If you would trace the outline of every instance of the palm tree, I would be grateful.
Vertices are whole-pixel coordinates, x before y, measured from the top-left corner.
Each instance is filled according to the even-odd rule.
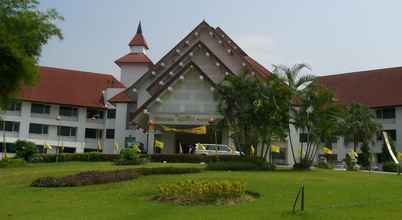
[[[274,69],[273,70],[273,74],[274,74],[281,78],[283,82],[287,85],[289,90],[291,94],[291,99],[289,103],[289,109],[292,113],[296,111],[292,105],[292,102],[297,101],[298,97],[303,93],[306,86],[315,80],[315,76],[310,74],[305,74],[301,76],[301,71],[305,69],[311,70],[310,66],[306,64],[302,63],[300,64],[296,64],[290,67],[283,65],[273,65]],[[293,159],[296,164],[296,159],[294,151],[293,142],[291,137],[290,124],[294,124],[295,120],[291,114],[290,121],[288,130],[288,134],[292,155]]]
[[[344,120],[342,124],[343,135],[346,143],[353,142],[354,151],[356,151],[358,147],[359,143],[363,143],[368,144],[369,141],[373,141],[375,136],[381,129],[381,125],[375,121],[373,113],[371,112],[369,108],[360,104],[353,104],[345,108],[346,109],[344,117]]]

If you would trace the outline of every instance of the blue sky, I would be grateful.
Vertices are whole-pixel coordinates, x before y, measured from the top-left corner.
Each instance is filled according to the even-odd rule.
[[[143,31],[150,47],[148,54],[153,61],[157,61],[183,37],[204,19],[212,26],[220,26],[251,56],[270,69],[272,64],[290,65],[301,62],[311,64],[314,74],[320,75],[396,66],[402,66],[402,28],[400,28],[402,19],[402,1],[394,0],[383,1],[369,0],[334,0],[330,1],[314,0],[231,0],[190,0],[75,0],[41,0],[41,8],[55,8],[65,17],[65,21],[57,23],[64,33],[64,40],[52,39],[43,50],[40,64],[50,66],[113,74],[119,77],[119,68],[113,61],[127,53],[129,40],[134,36],[139,19],[143,24]]]

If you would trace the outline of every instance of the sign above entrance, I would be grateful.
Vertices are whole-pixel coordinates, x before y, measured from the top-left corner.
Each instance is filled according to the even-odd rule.
[[[178,132],[187,133],[198,134],[202,135],[207,133],[207,129],[206,126],[202,126],[191,128],[172,128],[164,126],[162,126],[163,131],[166,132]]]
[[[154,116],[154,120],[156,124],[169,124],[173,125],[177,124],[194,125],[208,125],[211,118],[217,119],[221,119],[222,117],[223,116],[215,115],[207,115],[187,114],[159,114]]]

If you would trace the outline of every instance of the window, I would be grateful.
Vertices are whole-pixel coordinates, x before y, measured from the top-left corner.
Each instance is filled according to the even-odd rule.
[[[76,136],[76,132],[77,128],[75,127],[62,126],[58,126],[57,133],[58,136]]]
[[[3,131],[4,130],[8,132],[17,132],[19,131],[19,127],[20,123],[19,122],[7,121],[0,121],[0,131]]]
[[[48,134],[48,125],[40,124],[30,123],[29,129],[29,133],[34,134]]]
[[[13,103],[9,106],[8,106],[7,110],[10,111],[21,111],[21,103],[19,102],[15,103]]]
[[[389,139],[393,141],[396,141],[397,139],[397,137],[396,130],[392,129],[390,130],[384,130],[387,134]],[[383,140],[383,138],[382,131],[379,135],[378,133],[377,140]]]
[[[306,133],[300,133],[299,136],[299,142],[302,143],[306,143],[308,140],[308,134]]]
[[[114,139],[115,134],[115,130],[113,129],[107,129],[106,132],[106,138],[109,139]]]
[[[78,109],[73,107],[64,106],[60,106],[59,111],[59,115],[62,116],[73,117],[77,117],[78,115]]]
[[[50,106],[48,105],[32,103],[31,108],[31,113],[44,114],[49,114],[50,112]]]
[[[115,119],[116,117],[116,110],[114,109],[109,109],[107,112],[107,118],[110,119]]]
[[[376,112],[376,117],[379,119],[394,119],[395,117],[395,108],[385,108],[381,109],[377,109]]]
[[[86,128],[85,131],[85,138],[93,138],[93,139],[97,138],[101,138],[102,136],[102,130],[100,129]]]
[[[87,109],[87,118],[90,119],[94,119],[92,118],[99,119],[103,119],[104,115],[104,111],[103,110],[95,109]]]

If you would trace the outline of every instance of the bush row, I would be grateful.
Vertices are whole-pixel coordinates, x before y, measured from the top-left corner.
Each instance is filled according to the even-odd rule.
[[[189,204],[197,204],[202,203],[208,204],[223,200],[239,198],[246,194],[246,187],[244,182],[240,181],[218,180],[219,181],[203,180],[186,180],[179,182],[175,183],[163,184],[159,186],[159,196],[155,199],[162,201],[172,202],[186,205]]]
[[[38,187],[57,187],[78,186],[98,184],[117,182],[134,179],[140,176],[152,175],[163,174],[176,174],[197,173],[203,170],[199,168],[185,168],[163,167],[159,168],[147,168],[127,169],[108,171],[91,171],[81,172],[77,174],[69,175],[61,177],[43,177],[36,180],[32,182],[31,186]]]
[[[15,159],[6,159],[0,160],[0,168],[4,168],[17,167],[25,166],[26,163],[25,160],[17,158]]]
[[[383,171],[388,172],[398,172],[398,166],[400,165],[393,163],[395,162],[385,162],[383,165]],[[401,170],[402,172],[402,169]]]
[[[208,164],[206,168],[208,170],[224,170],[228,171],[229,170],[234,171],[255,170],[274,170],[275,166],[266,162],[257,160],[255,161],[224,161],[214,162],[208,163]]]
[[[58,155],[54,154],[38,154],[33,157],[32,156],[31,162],[56,162],[56,160],[61,161],[59,162],[68,161],[113,161],[118,159],[120,155],[110,154],[104,154],[96,152],[89,152],[87,153],[62,153]]]
[[[203,162],[207,163],[219,161],[251,161],[252,159],[248,157],[243,156],[229,155],[211,155],[205,156],[205,155],[183,154],[155,154],[151,155],[151,161],[154,162],[161,162],[166,161],[170,163],[199,163]]]

